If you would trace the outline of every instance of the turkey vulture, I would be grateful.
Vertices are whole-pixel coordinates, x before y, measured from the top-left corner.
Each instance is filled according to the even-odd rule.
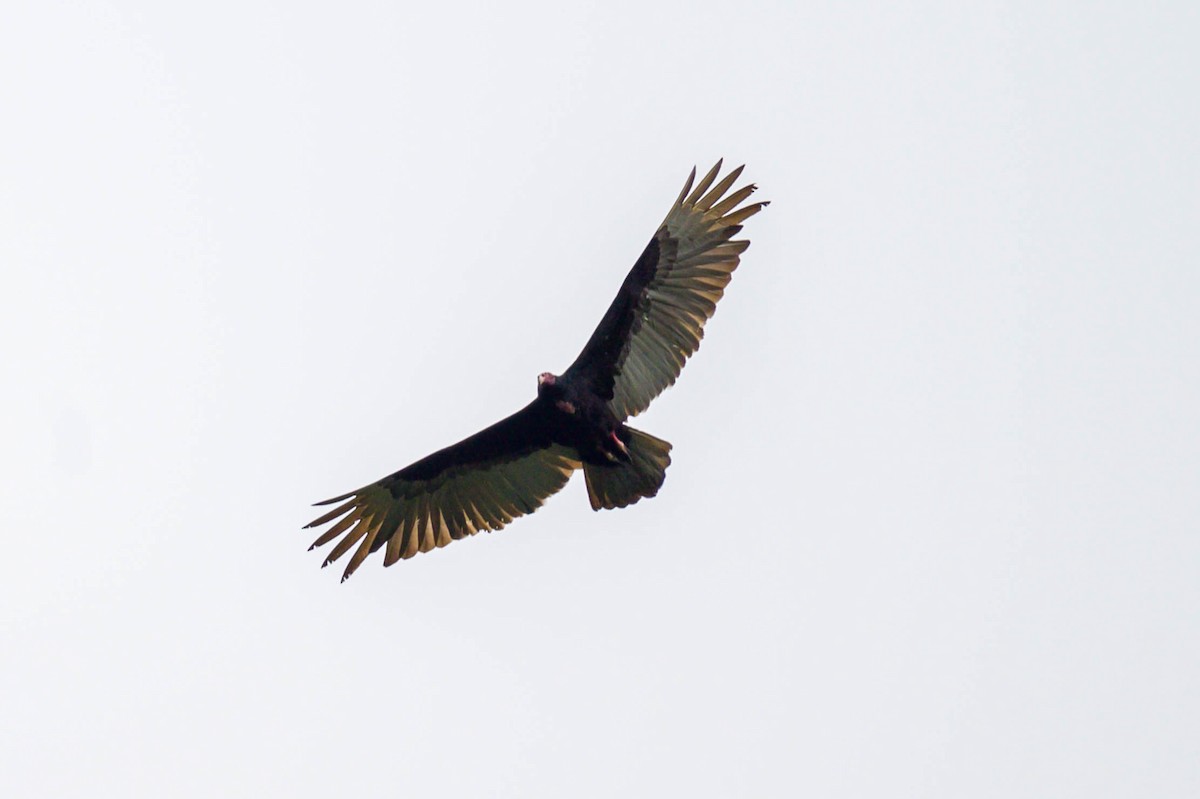
[[[328,565],[358,545],[341,578],[345,581],[373,551],[385,548],[384,566],[479,532],[498,530],[515,518],[534,511],[582,467],[592,509],[624,507],[657,493],[664,480],[671,444],[626,425],[624,420],[645,410],[655,397],[674,383],[687,359],[697,350],[707,322],[750,241],[733,239],[746,220],[767,205],[766,201],[739,207],[757,187],[750,184],[725,196],[743,170],[739,167],[714,184],[722,166],[720,161],[693,187],[696,174],[694,167],[683,189],[622,284],[616,297],[575,362],[561,376],[546,372],[538,377],[536,398],[523,409],[460,442],[432,454],[372,484],[317,505],[340,504],[308,525],[308,529],[338,520],[313,543],[310,550],[342,537],[323,562]]]

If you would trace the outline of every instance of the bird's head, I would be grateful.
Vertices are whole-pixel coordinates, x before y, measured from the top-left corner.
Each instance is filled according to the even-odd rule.
[[[561,389],[557,387],[558,376],[548,372],[543,372],[538,377],[538,392],[539,396],[544,396],[561,393]]]

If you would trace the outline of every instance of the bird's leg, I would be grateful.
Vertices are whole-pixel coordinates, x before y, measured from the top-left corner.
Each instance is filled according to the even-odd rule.
[[[610,434],[610,438],[626,461],[630,458],[630,455],[628,449],[623,441],[619,437],[614,429]]]

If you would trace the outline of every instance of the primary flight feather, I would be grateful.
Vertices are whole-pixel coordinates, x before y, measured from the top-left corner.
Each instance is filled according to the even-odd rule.
[[[592,509],[624,507],[657,493],[670,463],[670,443],[627,426],[624,420],[645,410],[653,399],[674,382],[702,339],[704,328],[750,241],[733,239],[745,221],[769,203],[742,204],[756,188],[750,184],[729,193],[744,167],[735,168],[719,181],[720,161],[696,184],[694,168],[674,204],[622,284],[617,295],[575,362],[561,375],[541,373],[536,398],[524,408],[485,429],[361,489],[317,504],[338,506],[308,524],[310,528],[334,522],[309,549],[340,539],[324,560],[323,567],[354,550],[341,579],[346,580],[372,552],[385,548],[384,566],[484,530],[497,531],[515,518],[534,511],[582,467]]]

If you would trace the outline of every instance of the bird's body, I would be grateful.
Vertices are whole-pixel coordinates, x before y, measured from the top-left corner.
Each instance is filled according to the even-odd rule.
[[[603,399],[587,388],[584,384],[544,372],[539,378],[538,396],[535,402],[555,442],[572,448],[578,453],[581,462],[597,465],[605,465],[612,462],[628,460],[628,454],[623,448],[629,435],[628,430]]]
[[[536,398],[522,409],[474,435],[430,455],[369,486],[319,504],[344,503],[309,524],[309,528],[338,520],[312,546],[320,546],[343,536],[325,560],[325,566],[358,545],[342,577],[346,580],[370,553],[386,546],[385,566],[482,530],[497,530],[516,517],[533,511],[564,485],[575,470],[583,468],[593,509],[624,507],[657,493],[670,463],[670,444],[626,425],[627,418],[643,411],[654,397],[673,384],[688,357],[698,348],[704,327],[749,242],[733,240],[743,221],[768,203],[737,207],[755,188],[749,185],[725,196],[743,168],[736,168],[714,186],[720,162],[693,189],[694,169],[675,204],[627,276],[611,306],[576,360],[562,375],[540,374]]]

